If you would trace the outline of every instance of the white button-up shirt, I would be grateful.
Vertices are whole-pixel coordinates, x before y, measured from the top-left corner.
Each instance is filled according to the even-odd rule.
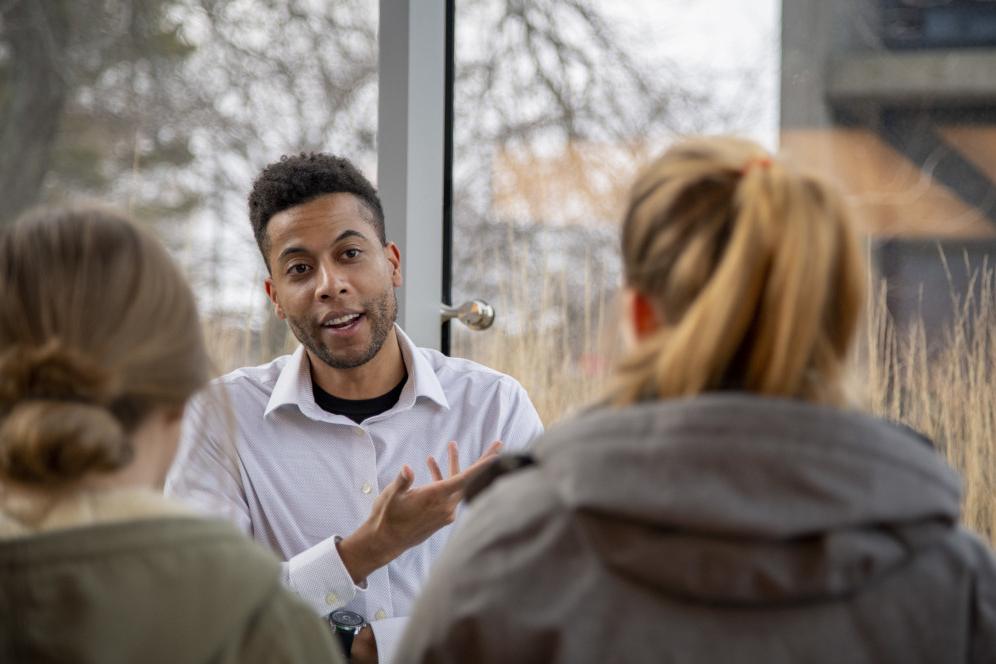
[[[341,607],[359,612],[372,623],[381,661],[389,661],[403,629],[404,620],[450,532],[448,526],[370,575],[363,588],[355,585],[340,558],[334,540],[352,534],[370,514],[374,500],[407,463],[415,473],[415,486],[432,481],[424,461],[431,454],[444,469],[448,441],[457,440],[462,468],[477,460],[494,440],[501,440],[507,452],[524,449],[542,430],[542,424],[524,389],[513,379],[468,360],[447,357],[433,350],[419,348],[396,326],[399,343],[409,376],[396,406],[357,425],[347,417],[326,412],[315,403],[308,357],[303,348],[258,367],[239,369],[216,380],[210,389],[191,402],[185,417],[180,452],[167,480],[166,492],[210,513],[226,516],[258,542],[272,549],[282,560],[283,581],[321,615]]]

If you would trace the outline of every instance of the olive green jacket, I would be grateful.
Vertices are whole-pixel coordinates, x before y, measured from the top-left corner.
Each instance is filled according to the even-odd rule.
[[[278,562],[227,524],[188,516],[147,496],[123,496],[113,502],[123,508],[74,507],[69,518],[48,516],[46,527],[27,527],[8,511],[0,512],[0,662],[161,663],[343,662],[324,622],[280,586]],[[148,504],[136,509],[135,502]]]

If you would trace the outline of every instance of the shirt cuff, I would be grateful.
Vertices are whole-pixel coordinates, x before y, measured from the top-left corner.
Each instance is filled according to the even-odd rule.
[[[359,585],[354,583],[339,554],[336,544],[342,537],[333,536],[292,557],[288,562],[288,583],[291,589],[320,615],[326,615],[350,602],[358,593],[366,590],[366,583]]]
[[[371,621],[370,625],[377,645],[378,664],[391,664],[395,659],[400,642],[408,622],[408,617],[397,617]]]

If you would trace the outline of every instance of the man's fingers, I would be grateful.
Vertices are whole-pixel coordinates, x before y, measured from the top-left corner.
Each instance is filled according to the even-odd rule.
[[[465,475],[469,475],[474,473],[481,468],[487,465],[491,462],[496,459],[502,447],[502,443],[496,440],[488,449],[476,462],[467,468],[464,472]]]
[[[450,477],[459,474],[460,470],[459,463],[459,455],[457,443],[454,441],[450,441],[448,445],[449,471]]]
[[[417,493],[426,499],[433,500],[454,495],[459,494],[466,480],[466,470],[454,476],[438,480],[413,489],[413,493]]]
[[[503,442],[496,440],[489,446],[482,456],[484,458],[497,455],[501,450],[503,446]]]
[[[503,446],[502,441],[494,441],[486,450],[478,460],[467,468],[461,471],[459,467],[459,455],[458,446],[455,441],[451,441],[447,448],[450,475],[448,478],[444,478],[437,462],[433,456],[426,459],[433,483],[418,489],[427,493],[458,494],[471,476],[490,462],[499,454]]]
[[[428,457],[426,462],[431,476],[433,481],[439,481],[444,480],[439,466],[433,456]]]
[[[414,473],[406,463],[402,468],[398,476],[388,486],[381,494],[382,498],[388,502],[394,499],[397,495],[405,493],[411,486],[414,480]]]

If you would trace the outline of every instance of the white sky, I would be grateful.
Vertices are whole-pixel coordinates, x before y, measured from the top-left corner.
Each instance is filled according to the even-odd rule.
[[[778,78],[780,54],[780,0],[629,0],[622,2],[599,0],[598,4],[606,15],[612,17],[625,36],[653,55],[668,57],[680,70],[707,76],[714,81],[721,98],[743,100],[751,110],[751,116],[741,120],[740,132],[760,141],[771,149],[776,148],[778,121]],[[713,128],[721,132],[728,129],[722,126]]]

